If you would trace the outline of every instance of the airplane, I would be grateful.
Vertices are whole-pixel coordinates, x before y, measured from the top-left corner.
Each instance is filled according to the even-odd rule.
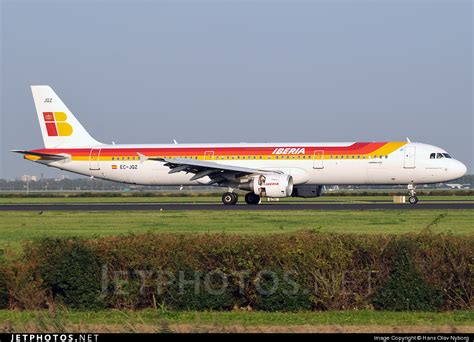
[[[51,88],[45,84],[31,87],[45,148],[29,150],[12,150],[23,155],[25,159],[48,166],[95,178],[131,184],[148,185],[214,185],[228,189],[222,196],[222,202],[226,205],[235,205],[238,200],[237,189],[246,191],[245,202],[250,205],[259,204],[262,198],[304,197],[320,197],[325,185],[406,185],[410,196],[408,202],[415,205],[418,201],[415,190],[417,185],[450,181],[465,175],[467,168],[463,163],[451,157],[444,149],[431,145],[409,141],[403,142],[335,142],[313,143],[275,143],[185,144],[178,143],[150,145],[138,144],[130,145],[101,143],[91,136]]]
[[[453,189],[468,189],[470,188],[470,184],[460,184],[458,183],[454,184],[450,183],[452,184],[445,184],[448,188]]]

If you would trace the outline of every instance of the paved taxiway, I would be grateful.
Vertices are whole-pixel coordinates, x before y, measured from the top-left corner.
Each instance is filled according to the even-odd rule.
[[[382,210],[429,210],[437,209],[441,210],[446,209],[474,209],[474,203],[424,202],[416,205],[387,203],[316,203],[284,204],[270,203],[258,205],[252,205],[240,204],[232,206],[228,206],[221,204],[203,204],[181,203],[106,203],[102,204],[98,203],[64,204],[12,204],[0,205],[0,211],[132,211],[186,210],[283,210],[287,211],[298,210]]]

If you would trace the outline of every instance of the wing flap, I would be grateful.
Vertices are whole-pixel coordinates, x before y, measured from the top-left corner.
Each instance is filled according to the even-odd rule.
[[[260,174],[267,174],[271,173],[274,174],[280,172],[274,171],[262,170],[244,167],[239,166],[222,164],[210,161],[206,161],[190,159],[176,158],[154,158],[152,157],[147,160],[152,160],[164,162],[166,166],[171,166],[173,170],[175,167],[184,166],[188,166],[188,168],[194,168],[202,170],[206,169],[210,169],[226,171],[234,172],[238,173],[253,174],[257,173]],[[187,168],[180,168],[181,172]]]
[[[238,182],[238,178],[256,174],[280,174],[280,171],[264,170],[238,166],[222,164],[211,161],[179,158],[145,157],[148,160],[163,162],[165,166],[169,167],[170,169],[169,173],[185,172],[194,174],[190,180],[197,180],[207,176],[211,179],[208,185],[215,184],[229,184],[229,182]]]

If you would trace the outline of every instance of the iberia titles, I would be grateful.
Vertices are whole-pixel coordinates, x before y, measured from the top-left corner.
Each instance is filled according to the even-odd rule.
[[[305,154],[305,149],[304,147],[302,148],[276,148],[272,153],[273,155],[278,154],[278,155],[282,154],[287,155],[292,155]]]

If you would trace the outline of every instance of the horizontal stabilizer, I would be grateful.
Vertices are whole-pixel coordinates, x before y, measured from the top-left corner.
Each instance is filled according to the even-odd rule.
[[[26,155],[35,156],[45,160],[63,160],[68,158],[68,157],[64,155],[54,154],[43,153],[30,151],[24,150],[13,150],[10,152],[18,153]]]

